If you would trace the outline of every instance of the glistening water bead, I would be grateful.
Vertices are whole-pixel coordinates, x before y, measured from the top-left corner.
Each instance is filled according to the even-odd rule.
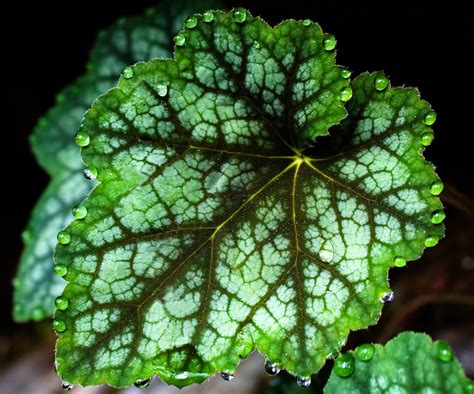
[[[68,271],[67,267],[61,264],[56,264],[53,269],[56,275],[60,277],[64,277],[67,273]]]
[[[128,66],[126,67],[125,67],[122,73],[122,74],[125,79],[129,79],[133,77],[134,73],[132,67]]]
[[[65,331],[66,327],[65,322],[60,319],[55,318],[53,321],[53,327],[56,332],[60,333]]]
[[[76,144],[80,146],[81,147],[85,147],[89,145],[90,141],[90,137],[88,133],[84,130],[81,130],[76,134],[75,139]]]
[[[230,381],[234,379],[235,378],[235,374],[227,372],[221,372],[220,374],[223,380],[228,381]]]
[[[384,293],[380,298],[380,302],[385,303],[391,302],[393,301],[395,296],[394,292],[386,292],[388,293]]]
[[[331,51],[335,49],[336,45],[336,40],[334,36],[335,35],[327,34],[323,41],[323,46],[326,51]]]
[[[72,213],[75,218],[80,220],[86,217],[88,212],[86,207],[82,205],[72,209]]]
[[[343,354],[337,358],[334,364],[334,368],[333,368],[335,372],[339,377],[346,378],[352,375],[354,371],[355,367],[355,361],[354,357],[350,354]]]
[[[439,241],[438,237],[434,235],[431,235],[425,238],[424,245],[427,247],[433,247],[437,245]]]
[[[375,350],[374,346],[371,344],[363,344],[358,347],[355,351],[355,353],[358,359],[365,362],[370,361],[373,357]]]
[[[341,76],[343,79],[347,79],[351,76],[352,72],[350,70],[344,69],[341,72]]]
[[[311,378],[309,377],[297,377],[297,385],[301,387],[306,388],[310,386],[311,382]]]
[[[439,359],[444,362],[450,362],[453,358],[453,353],[451,347],[444,341],[438,341],[436,345],[436,354],[438,358]]]
[[[268,360],[266,360],[265,365],[265,370],[267,374],[272,376],[277,375],[280,371],[280,370],[276,365],[272,363]]]
[[[92,180],[97,178],[98,173],[96,168],[91,166],[91,167],[86,168],[84,171],[84,177],[89,180]]]
[[[65,231],[59,231],[57,235],[57,240],[60,244],[65,245],[69,244],[71,240],[71,237],[69,233]]]
[[[434,138],[434,134],[431,132],[426,132],[422,134],[420,140],[422,145],[425,146],[429,146],[432,142]]]
[[[389,83],[389,81],[387,77],[382,73],[378,73],[375,78],[374,81],[374,85],[376,90],[378,91],[382,91],[386,89]]]
[[[434,224],[439,224],[443,222],[446,216],[444,212],[445,211],[439,210],[435,211],[431,214],[431,222]]]
[[[344,102],[346,102],[352,98],[353,92],[351,87],[349,86],[347,86],[340,90],[340,100]]]
[[[69,303],[68,299],[63,296],[58,296],[55,301],[56,308],[59,310],[66,310],[69,304]]]
[[[189,29],[192,29],[196,27],[198,22],[198,20],[196,16],[191,16],[187,18],[185,22],[185,27]]]
[[[303,26],[307,27],[311,24],[311,20],[309,19],[304,19],[302,23],[303,25]]]
[[[140,389],[144,389],[150,386],[151,378],[146,378],[148,379],[141,379],[134,382],[134,386]]]
[[[233,17],[234,21],[238,23],[244,23],[247,17],[247,13],[245,9],[238,7],[240,8],[235,9],[233,13]]]
[[[186,39],[184,35],[183,34],[179,34],[174,37],[174,42],[177,46],[182,47],[185,45]]]
[[[432,111],[431,111],[427,113],[424,118],[424,123],[429,126],[434,124],[436,121],[437,116],[436,112]]]
[[[440,181],[436,181],[431,184],[430,189],[431,194],[436,196],[440,194],[443,191],[444,187],[443,183]]]
[[[394,259],[394,266],[399,267],[404,267],[406,264],[406,259],[404,257],[400,256],[396,256]]]
[[[61,386],[63,391],[67,392],[71,390],[73,387],[73,385],[67,382],[62,382],[62,386]]]
[[[213,21],[214,20],[214,16],[213,11],[209,11],[211,10],[204,12],[203,17],[204,22],[209,23]]]

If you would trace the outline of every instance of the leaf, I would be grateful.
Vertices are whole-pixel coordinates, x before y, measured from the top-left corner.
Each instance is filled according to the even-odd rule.
[[[56,104],[38,123],[31,137],[32,148],[39,162],[52,178],[50,183],[36,204],[24,235],[25,248],[22,254],[15,282],[13,316],[16,321],[39,320],[52,315],[54,308],[54,300],[63,290],[65,282],[54,274],[52,261],[57,232],[72,220],[71,209],[81,202],[94,185],[94,182],[88,182],[82,178],[83,166],[74,137],[83,115],[96,97],[113,86],[124,67],[129,64],[157,57],[167,57],[171,55],[171,41],[174,33],[180,29],[185,18],[193,12],[215,6],[220,3],[210,0],[197,3],[190,0],[162,1],[158,7],[148,10],[144,15],[121,19],[108,29],[100,33],[88,64],[88,72],[58,95]]]
[[[335,393],[371,394],[392,393],[406,394],[413,393],[439,393],[462,394],[470,392],[474,389],[474,383],[466,377],[458,360],[454,357],[449,345],[442,341],[432,341],[430,337],[425,334],[410,332],[403,332],[383,346],[376,344],[371,347],[375,350],[372,358],[368,357],[366,349],[371,345],[364,345],[353,351],[348,352],[345,357],[354,361],[354,371],[349,377],[341,377],[336,374],[337,361],[324,391],[328,394]],[[358,354],[362,354],[362,361]],[[467,391],[469,386],[471,391]]]
[[[238,362],[256,348],[281,368],[303,378],[315,373],[344,343],[350,330],[360,329],[376,322],[383,306],[379,299],[388,291],[387,272],[397,255],[409,260],[420,257],[427,235],[443,236],[443,225],[430,222],[431,212],[442,208],[439,200],[430,193],[430,184],[437,179],[432,166],[421,157],[420,135],[429,129],[422,121],[430,109],[414,89],[374,89],[375,75],[364,74],[353,83],[354,95],[347,120],[331,134],[345,137],[340,142],[331,140],[338,154],[314,156],[308,141],[324,135],[346,115],[341,98],[347,99],[350,90],[341,68],[334,65],[335,52],[322,47],[327,38],[316,24],[290,20],[273,28],[239,8],[228,15],[217,11],[209,24],[199,15],[197,26],[177,35],[176,60],[155,60],[134,66],[122,76],[117,87],[98,99],[84,118],[80,131],[90,135],[90,144],[81,151],[85,162],[97,168],[100,183],[84,203],[90,215],[69,225],[70,244],[57,246],[55,262],[68,268],[64,297],[70,301],[68,310],[56,312],[55,321],[60,330],[56,353],[58,374],[68,382],[86,385],[105,383],[122,387],[157,374],[167,382],[179,386],[200,382],[217,371],[233,373]],[[319,137],[314,146],[326,140]]]

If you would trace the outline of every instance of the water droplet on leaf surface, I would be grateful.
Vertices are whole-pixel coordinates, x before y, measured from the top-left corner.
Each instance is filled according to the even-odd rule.
[[[65,231],[59,231],[57,235],[57,240],[60,244],[65,245],[69,244],[71,240],[71,237],[69,233]]]
[[[309,19],[304,19],[303,22],[302,22],[305,27],[309,26],[311,24],[311,20]]]
[[[374,81],[374,85],[376,90],[381,91],[385,90],[387,87],[389,83],[389,81],[387,77],[382,73],[378,73],[375,78]]]
[[[126,67],[125,67],[122,73],[122,74],[125,79],[129,79],[133,77],[134,73],[132,67],[128,66]]]
[[[434,134],[431,132],[426,132],[422,134],[420,139],[423,146],[429,146],[432,142],[434,138]]]
[[[242,8],[238,8],[234,10],[233,15],[233,19],[238,23],[244,23],[247,17],[247,13],[245,9]]]
[[[431,111],[427,113],[424,118],[424,123],[429,126],[434,124],[436,122],[437,116],[436,112],[432,111]]]
[[[165,97],[167,95],[168,91],[168,86],[165,84],[159,84],[156,89],[159,96],[161,97]]]
[[[445,211],[439,210],[435,211],[431,214],[431,222],[434,224],[439,224],[443,222],[446,216],[444,212]]]
[[[375,349],[373,345],[371,344],[363,344],[358,347],[355,351],[355,353],[359,360],[364,361],[370,361],[375,353]]]
[[[214,16],[213,12],[209,10],[209,11],[204,12],[203,17],[204,22],[209,23],[213,21],[214,20]]]
[[[85,147],[89,145],[90,141],[90,137],[88,133],[84,130],[81,130],[76,134],[75,139],[76,144],[80,146],[81,147]]]
[[[189,29],[192,29],[196,27],[198,22],[198,20],[196,16],[191,16],[187,18],[185,22],[185,27]]]
[[[397,267],[402,267],[406,265],[406,259],[404,257],[400,256],[396,256],[394,259],[394,265]]]
[[[68,299],[63,296],[58,296],[55,301],[56,308],[60,310],[66,310],[69,304],[69,303]]]
[[[66,326],[63,320],[56,318],[53,321],[53,327],[56,332],[61,333],[59,332],[64,332],[66,328]]]
[[[66,392],[71,390],[73,387],[73,385],[67,382],[62,382],[62,390]]]
[[[77,219],[82,219],[86,217],[88,212],[86,207],[82,205],[74,208],[73,208],[72,212],[73,216]]]
[[[68,271],[67,267],[61,264],[58,264],[54,266],[54,270],[57,276],[62,277],[66,275]]]
[[[380,301],[383,303],[393,302],[395,296],[394,292],[386,292],[388,293],[384,293],[380,298]]]
[[[272,363],[268,360],[266,360],[265,365],[265,370],[267,374],[272,376],[277,375],[280,371],[280,370],[276,365]]]
[[[439,241],[438,237],[434,235],[430,235],[425,239],[424,244],[427,247],[433,247],[437,245]]]
[[[309,377],[297,377],[297,385],[301,387],[306,388],[310,386],[311,382],[311,378]]]
[[[261,46],[259,42],[258,41],[254,41],[253,43],[253,47],[256,49],[260,49]]]
[[[334,370],[337,375],[344,378],[351,376],[353,374],[355,367],[355,362],[354,357],[350,354],[343,354],[337,358],[334,364]]]
[[[234,379],[235,378],[235,374],[227,372],[221,372],[220,374],[223,380],[228,381],[230,381]]]
[[[346,102],[352,98],[353,92],[351,87],[349,86],[345,86],[340,92],[340,100],[344,102]]]
[[[182,47],[185,45],[186,39],[184,35],[183,34],[179,34],[174,37],[174,41],[177,46]]]
[[[333,51],[336,46],[336,40],[334,36],[330,34],[326,36],[323,41],[323,46],[326,51]]]
[[[344,69],[341,72],[341,76],[343,79],[347,79],[351,76],[352,72],[350,70]]]
[[[145,379],[141,379],[134,382],[134,386],[140,389],[144,389],[148,387],[150,385],[151,379],[152,378],[149,378]]]
[[[436,196],[440,194],[443,191],[444,187],[443,183],[440,181],[436,181],[431,184],[430,189],[431,194],[435,195]]]
[[[443,341],[438,341],[436,345],[436,354],[438,358],[439,359],[444,362],[450,362],[453,358],[453,353],[451,348],[447,342]]]
[[[86,168],[84,171],[84,177],[89,180],[92,180],[97,178],[97,175],[98,173],[96,168],[91,166],[91,167]]]

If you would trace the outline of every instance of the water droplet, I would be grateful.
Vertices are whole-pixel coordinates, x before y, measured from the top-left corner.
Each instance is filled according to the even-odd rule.
[[[177,46],[182,47],[185,45],[186,39],[184,35],[183,34],[179,34],[174,37],[174,41]]]
[[[253,43],[253,47],[256,49],[260,49],[261,45],[258,41],[254,41]]]
[[[33,309],[32,314],[31,316],[33,320],[38,321],[42,320],[46,315],[45,310],[40,306],[38,306]]]
[[[440,181],[436,181],[431,184],[430,189],[431,194],[436,196],[440,194],[443,190],[444,188],[444,184]]]
[[[323,46],[326,51],[331,51],[335,49],[336,45],[336,40],[334,36],[335,35],[327,34],[323,41]]]
[[[192,29],[196,27],[198,22],[198,20],[196,16],[189,16],[185,21],[185,27],[189,29]]]
[[[394,259],[394,265],[397,267],[402,267],[406,265],[406,259],[404,257],[400,256],[396,256]]]
[[[436,354],[438,358],[439,359],[444,362],[450,362],[453,358],[453,353],[451,348],[447,342],[443,341],[438,341],[436,344]]]
[[[233,13],[233,19],[238,23],[244,23],[247,17],[247,13],[245,9],[238,7],[240,8],[235,9]]]
[[[344,69],[341,72],[341,77],[345,79],[347,79],[351,76],[352,72],[350,70]]]
[[[266,360],[265,365],[265,370],[267,374],[272,376],[277,375],[280,371],[280,370],[276,365],[272,363],[268,360]]]
[[[145,379],[141,379],[134,382],[134,386],[140,389],[144,389],[148,387],[150,385],[151,379],[152,378],[149,378]]]
[[[71,237],[69,233],[65,231],[59,231],[57,235],[57,240],[60,244],[65,245],[70,243],[71,239]]]
[[[68,270],[66,266],[61,264],[58,264],[54,266],[54,271],[56,275],[60,277],[64,277],[67,274]]]
[[[63,296],[58,296],[55,301],[56,308],[60,310],[66,310],[69,304],[69,303],[68,299]]]
[[[81,205],[72,209],[72,213],[75,218],[78,219],[82,219],[86,217],[88,212],[86,207],[82,205]]]
[[[64,381],[63,383],[62,381],[62,390],[66,392],[71,390],[73,387],[73,385],[69,383]]]
[[[301,387],[306,388],[310,386],[311,382],[311,378],[309,377],[297,377],[297,385]]]
[[[126,67],[125,67],[122,73],[122,74],[125,79],[129,79],[133,77],[134,73],[132,67],[128,66]]]
[[[432,111],[431,111],[427,113],[424,118],[424,123],[429,126],[434,124],[437,118],[437,116],[436,112]]]
[[[81,147],[85,147],[89,145],[90,141],[90,137],[88,133],[84,130],[81,130],[76,134],[75,139],[76,144],[80,146]]]
[[[423,146],[429,146],[432,142],[434,138],[434,134],[431,132],[426,132],[422,134],[420,139]]]
[[[438,237],[434,235],[431,235],[427,236],[424,242],[424,245],[427,247],[433,247],[437,245],[439,241]]]
[[[382,295],[379,300],[381,301],[379,302],[385,303],[392,302],[394,300],[395,296],[394,292],[387,292]]]
[[[378,73],[375,78],[374,81],[374,85],[376,90],[381,91],[385,90],[387,87],[389,83],[389,79],[382,73]]]
[[[311,22],[311,20],[309,19],[304,19],[302,23],[305,27],[310,26]]]
[[[337,375],[344,378],[351,376],[353,374],[355,367],[355,362],[354,357],[350,354],[343,354],[337,358],[334,365],[334,370]]]
[[[352,96],[353,92],[351,87],[349,86],[347,86],[340,90],[340,100],[344,102],[346,102],[352,98]]]
[[[56,332],[61,333],[59,332],[64,332],[66,328],[66,326],[63,320],[56,318],[53,321],[53,328]]]
[[[375,352],[375,347],[371,344],[363,344],[358,347],[355,351],[355,353],[359,360],[366,362],[371,360]]]
[[[235,374],[227,372],[221,372],[220,374],[223,380],[228,381],[230,381],[234,379],[235,378]]]
[[[445,211],[439,210],[435,211],[431,214],[431,222],[434,224],[439,224],[443,222],[446,216],[444,212]]]
[[[204,12],[203,17],[204,22],[209,23],[213,21],[214,19],[214,15],[213,11],[209,11],[211,10]]]
[[[86,168],[84,171],[84,177],[89,180],[92,180],[97,178],[97,175],[98,173],[96,168],[91,166],[91,167]]]
[[[156,89],[157,93],[160,97],[165,97],[167,95],[168,91],[168,86],[165,84],[159,84]]]

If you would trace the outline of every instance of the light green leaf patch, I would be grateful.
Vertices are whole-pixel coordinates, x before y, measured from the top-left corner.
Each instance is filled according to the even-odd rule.
[[[87,67],[88,72],[59,94],[55,105],[38,123],[31,137],[31,146],[40,164],[52,178],[50,183],[36,204],[24,235],[25,248],[22,254],[15,282],[13,317],[17,321],[39,320],[52,315],[54,308],[54,300],[63,290],[65,282],[53,273],[53,253],[56,242],[56,233],[72,220],[71,210],[84,199],[96,182],[86,182],[82,175],[83,167],[78,148],[74,141],[74,137],[84,113],[88,109],[95,98],[110,88],[115,84],[122,69],[129,64],[158,57],[168,57],[172,54],[171,41],[174,33],[180,29],[184,20],[190,13],[218,5],[216,1],[202,1],[198,3],[191,0],[170,1],[161,1],[158,7],[148,10],[144,15],[121,19],[108,29],[100,33]]]
[[[442,341],[432,341],[430,337],[424,334],[411,332],[403,332],[384,346],[378,345],[372,345],[373,357],[368,357],[367,349],[369,345],[365,345],[344,355],[347,360],[346,364],[351,364],[354,369],[353,373],[346,377],[341,377],[336,373],[338,365],[337,361],[324,391],[327,394],[351,393],[356,394],[379,394],[386,393],[409,394],[413,393],[428,394],[448,393],[453,394],[466,394],[474,391],[474,383],[466,377],[462,368],[448,344]]]
[[[65,381],[87,385],[104,383],[123,387],[156,374],[178,387],[200,381],[217,372],[233,373],[239,361],[257,348],[277,366],[301,377],[309,377],[340,349],[350,331],[376,323],[382,307],[381,298],[388,292],[387,271],[398,259],[413,260],[420,256],[427,237],[442,238],[444,226],[430,222],[431,212],[441,209],[440,201],[429,192],[431,183],[438,180],[431,165],[423,161],[420,137],[428,128],[423,121],[430,108],[413,89],[374,89],[375,75],[364,74],[353,83],[348,118],[330,133],[338,138],[319,138],[346,116],[343,100],[350,98],[349,82],[334,61],[335,51],[323,47],[326,37],[317,24],[288,20],[272,29],[261,20],[240,9],[229,14],[214,12],[212,22],[197,15],[197,25],[182,31],[177,38],[176,60],[155,60],[132,67],[121,78],[117,87],[98,99],[86,115],[80,130],[90,135],[90,144],[81,151],[86,164],[98,168],[99,185],[84,202],[89,214],[84,220],[74,222],[66,229],[72,240],[56,249],[56,264],[67,268],[67,286],[63,294],[69,301],[68,309],[56,312],[55,321],[61,332],[57,345],[57,371]]]

